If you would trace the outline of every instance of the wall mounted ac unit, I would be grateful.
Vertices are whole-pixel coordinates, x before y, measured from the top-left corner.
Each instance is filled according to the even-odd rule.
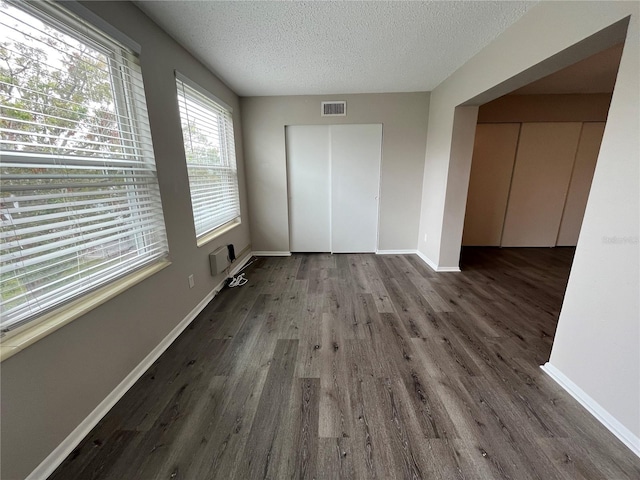
[[[209,259],[211,271],[212,276],[216,276],[224,271],[230,264],[228,253],[228,246],[222,246],[213,252],[209,254]]]

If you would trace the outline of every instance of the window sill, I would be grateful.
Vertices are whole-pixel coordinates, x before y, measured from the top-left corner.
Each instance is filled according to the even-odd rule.
[[[237,226],[241,224],[241,219],[237,218],[205,234],[201,237],[197,239],[197,247],[201,247],[217,238],[231,230]]]
[[[137,271],[84,296],[49,313],[7,334],[4,338],[0,339],[0,362],[5,360],[85,314],[121,293],[170,265],[170,261],[161,261]]]

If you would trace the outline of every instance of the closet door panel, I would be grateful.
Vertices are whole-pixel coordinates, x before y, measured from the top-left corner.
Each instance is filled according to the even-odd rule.
[[[287,126],[286,131],[286,149],[289,205],[290,251],[295,252],[331,252],[330,220],[330,126]]]
[[[522,125],[509,198],[502,239],[502,247],[547,247],[556,245],[562,215],[576,152],[582,124],[577,122],[550,123],[526,123]]]
[[[520,127],[520,123],[503,123],[499,124],[477,124],[465,217],[463,236],[463,245],[484,246],[500,246],[503,226],[517,146]]]
[[[599,152],[605,126],[605,122],[596,122],[592,123],[584,123],[579,143],[575,162],[564,210],[557,241],[557,246],[575,246],[578,239]]]
[[[332,249],[336,253],[359,252],[375,252],[377,248],[378,218],[378,200],[380,179],[382,124],[371,125],[332,125],[331,130],[331,203]]]

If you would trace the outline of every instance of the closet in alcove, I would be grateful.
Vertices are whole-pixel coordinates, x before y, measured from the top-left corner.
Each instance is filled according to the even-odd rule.
[[[480,107],[472,163],[462,245],[475,246],[530,247],[576,246],[604,130],[610,95],[606,94],[585,95],[511,95]]]

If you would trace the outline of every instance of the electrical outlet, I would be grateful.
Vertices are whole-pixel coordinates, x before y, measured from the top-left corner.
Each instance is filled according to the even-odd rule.
[[[427,242],[427,234],[424,234],[424,242]]]
[[[189,288],[193,288],[195,284],[194,277],[192,273],[188,278]]]

